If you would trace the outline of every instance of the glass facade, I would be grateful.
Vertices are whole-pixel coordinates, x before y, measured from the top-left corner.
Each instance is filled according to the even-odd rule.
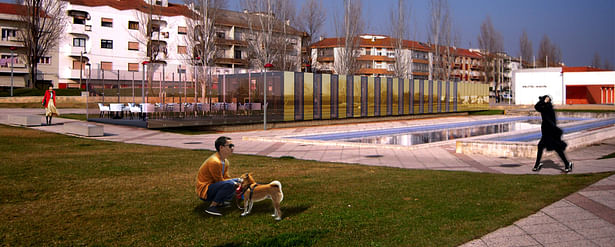
[[[447,81],[412,80],[396,78],[305,73],[306,72],[268,72],[261,73],[221,75],[204,85],[202,97],[196,97],[192,92],[198,91],[185,82],[178,89],[175,83],[164,82],[165,86],[147,91],[148,102],[159,107],[148,116],[148,124],[158,122],[150,125],[161,127],[170,126],[171,122],[184,126],[262,123],[266,107],[267,123],[291,121],[301,121],[422,114],[484,110],[488,109],[488,84],[472,84]],[[180,112],[170,111],[162,106],[177,103],[178,98],[181,105]],[[163,97],[156,97],[156,90],[164,90]],[[264,98],[266,90],[266,105]]]

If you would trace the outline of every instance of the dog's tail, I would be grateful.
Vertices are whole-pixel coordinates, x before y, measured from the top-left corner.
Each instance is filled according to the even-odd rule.
[[[283,199],[282,185],[281,182],[280,182],[276,180],[276,181],[271,182],[270,184],[273,186],[274,186],[278,187],[281,195],[281,197],[280,201],[284,200]]]

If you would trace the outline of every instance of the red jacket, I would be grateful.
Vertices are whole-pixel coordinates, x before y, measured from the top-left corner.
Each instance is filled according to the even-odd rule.
[[[50,100],[50,97],[53,101],[54,105],[56,104],[56,92],[52,90],[47,90],[45,93],[44,97],[42,101],[42,105],[43,104],[45,108],[48,107],[48,104]],[[51,91],[52,93],[52,94],[50,93]],[[54,96],[51,96],[52,95]]]

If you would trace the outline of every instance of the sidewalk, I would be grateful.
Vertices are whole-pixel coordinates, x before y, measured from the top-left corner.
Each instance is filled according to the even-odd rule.
[[[428,119],[307,127],[235,132],[195,135],[184,135],[126,126],[104,125],[105,136],[91,139],[191,149],[213,149],[213,143],[218,136],[225,135],[231,137],[236,145],[235,153],[267,156],[272,157],[291,156],[299,159],[360,164],[374,166],[384,166],[414,169],[444,170],[514,174],[536,174],[531,171],[534,160],[526,158],[510,158],[459,154],[455,153],[455,141],[448,141],[422,148],[383,147],[383,145],[366,145],[331,142],[316,143],[293,139],[283,138],[287,136],[317,134],[366,129],[382,129],[438,123],[449,123],[496,118],[503,116],[465,116]],[[615,246],[615,175],[567,197],[512,225],[498,230],[462,246]],[[573,173],[589,173],[615,171],[615,162],[611,159],[596,160],[602,156],[615,152],[615,139],[610,139],[599,144],[567,152],[569,157],[575,164]],[[543,159],[546,164],[539,174],[544,175],[562,174],[563,166],[558,158],[548,151]],[[0,109],[0,124],[7,124],[7,114],[43,114],[43,109]],[[31,127],[34,129],[65,134],[62,124],[78,120],[54,118],[54,125]],[[83,109],[60,109],[61,113],[83,113]]]

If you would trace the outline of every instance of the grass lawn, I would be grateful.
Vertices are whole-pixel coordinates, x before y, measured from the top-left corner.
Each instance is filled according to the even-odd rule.
[[[239,209],[227,208],[223,217],[208,216],[203,212],[207,205],[197,199],[194,190],[195,178],[199,165],[213,152],[204,150],[190,150],[90,140],[27,129],[0,125],[0,239],[1,246],[50,245],[208,246],[456,246],[512,223],[540,209],[613,173],[557,175],[512,175],[401,169],[240,155],[231,156],[231,176],[251,171],[259,182],[281,180],[285,194],[282,204],[283,220],[276,222],[270,215],[273,211],[270,200],[256,203],[251,215],[241,218]],[[203,144],[206,149],[214,145]]]

